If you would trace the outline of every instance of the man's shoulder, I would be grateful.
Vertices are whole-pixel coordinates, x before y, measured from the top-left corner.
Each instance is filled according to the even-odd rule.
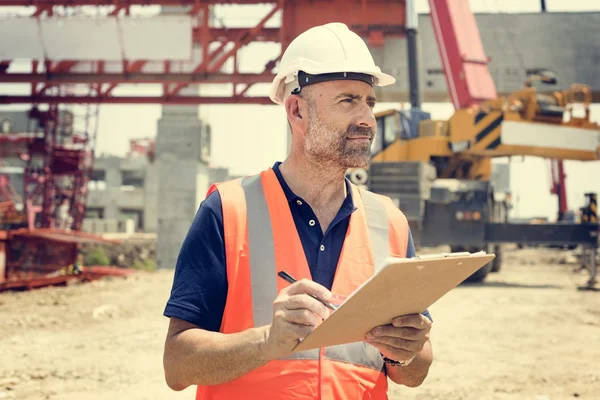
[[[214,191],[206,195],[204,200],[201,202],[191,223],[186,239],[186,241],[196,241],[200,238],[212,238],[217,230],[223,235],[223,216],[221,198],[218,191]]]
[[[229,179],[213,183],[209,186],[209,188],[207,191],[207,198],[211,196],[213,193],[226,190],[231,187],[234,186],[240,182],[242,178],[236,178],[232,179]],[[220,195],[219,198],[220,200]]]
[[[237,215],[238,216],[245,212],[245,199],[244,190],[242,184],[244,177],[231,179],[212,184],[207,193],[207,197],[205,201],[207,205],[212,211],[217,212],[221,215],[224,213],[232,217]]]
[[[209,193],[205,199],[201,202],[200,207],[200,211],[210,211],[218,215],[222,215],[222,202],[220,194],[218,190],[216,190]]]
[[[228,198],[223,199],[223,195],[227,196],[227,194],[231,192],[231,189],[238,186],[241,188],[240,184],[243,178],[244,177],[234,178],[212,183],[207,191],[205,200],[203,201],[202,205],[207,205],[205,206],[221,213],[222,212],[223,202],[228,201]]]

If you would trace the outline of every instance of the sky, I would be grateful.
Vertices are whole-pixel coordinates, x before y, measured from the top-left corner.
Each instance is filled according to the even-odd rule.
[[[259,171],[286,157],[287,137],[285,113],[279,106],[243,105],[208,105],[199,107],[200,116],[212,125],[212,165],[228,167],[232,175],[251,174]],[[156,123],[162,113],[159,105],[101,105],[100,110],[97,149],[98,153],[124,155],[128,149],[128,141],[132,138],[156,136]],[[512,217],[544,216],[552,219],[556,216],[557,200],[550,193],[549,163],[544,160],[530,157],[523,159],[515,157],[511,162],[511,188],[517,203]],[[600,192],[600,162],[588,163],[569,161],[566,164],[568,200],[571,208],[583,206],[583,193],[587,191]],[[229,26],[251,26],[269,11],[269,6],[226,6],[217,8],[217,15]],[[540,0],[470,0],[472,12],[540,12]],[[260,44],[248,49],[244,54],[257,56],[254,60],[252,56],[241,57],[241,69],[261,71],[266,59],[278,51],[278,44]],[[600,3],[592,0],[546,0],[548,11],[600,11]],[[425,111],[431,112],[434,119],[446,119],[452,115],[453,107],[448,103],[424,103],[422,107]],[[17,87],[13,85],[0,85],[0,93],[26,93],[28,87]],[[131,11],[144,15],[151,15],[159,12],[158,7],[146,7]],[[249,95],[266,95],[267,85],[257,85]],[[426,0],[417,0],[417,11],[421,13],[430,11]],[[592,106],[592,119],[600,123],[600,103]],[[223,88],[201,88],[202,94],[223,94]],[[375,111],[399,106],[391,103],[379,103]],[[0,11],[21,14],[31,12],[21,8]],[[1,106],[1,109],[24,109],[23,105]],[[150,94],[154,90],[138,89],[133,93]],[[275,20],[270,26],[278,26]]]

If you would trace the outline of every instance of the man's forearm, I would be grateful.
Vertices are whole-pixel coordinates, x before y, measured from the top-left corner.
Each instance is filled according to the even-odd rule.
[[[411,387],[418,387],[425,379],[433,360],[432,348],[430,343],[428,340],[423,347],[423,348],[412,361],[408,366],[396,366],[386,365],[388,377],[395,383]]]
[[[256,328],[233,334],[225,334],[207,331],[195,328],[190,328],[174,334],[168,338],[165,347],[164,365],[166,381],[170,388],[177,391],[182,390],[191,385],[215,385],[233,380],[265,364],[269,361],[262,349],[266,333],[265,328]]]

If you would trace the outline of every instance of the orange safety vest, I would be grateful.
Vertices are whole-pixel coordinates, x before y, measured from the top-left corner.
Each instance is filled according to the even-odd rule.
[[[272,320],[273,302],[279,291],[289,284],[275,275],[280,269],[284,269],[297,279],[312,278],[301,242],[296,230],[287,199],[273,170],[269,169],[257,175],[213,185],[207,193],[218,190],[221,197],[224,229],[228,291],[220,332],[228,334],[270,324]],[[383,360],[378,350],[370,344],[360,342],[294,353],[289,357],[272,361],[230,382],[197,388],[196,400],[249,399],[306,400],[310,399],[341,400],[387,399],[387,377]],[[389,198],[366,191],[352,185],[354,204],[358,209],[352,214],[331,290],[336,295],[347,296],[373,274],[388,255],[406,257],[408,225],[405,217]]]

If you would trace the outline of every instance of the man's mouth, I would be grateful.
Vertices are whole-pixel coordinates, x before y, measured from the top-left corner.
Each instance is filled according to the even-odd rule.
[[[369,136],[353,136],[351,137],[347,137],[348,140],[368,141],[370,141],[372,138]]]

